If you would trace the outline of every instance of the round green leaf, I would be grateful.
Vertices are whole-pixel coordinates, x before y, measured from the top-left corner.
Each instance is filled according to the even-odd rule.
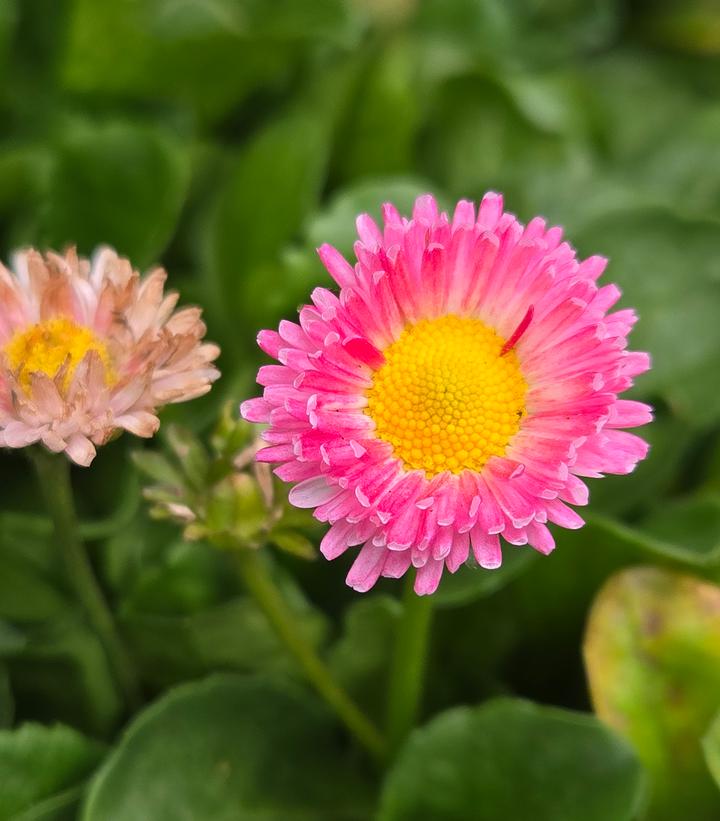
[[[189,819],[221,821],[261,819],[265,821],[285,821],[290,818],[335,821],[367,817],[367,808],[359,794],[357,777],[337,744],[336,729],[326,713],[302,691],[282,682],[261,678],[224,675],[180,687],[156,702],[136,719],[93,781],[81,817],[83,821],[137,821],[141,819]]]
[[[414,732],[391,770],[382,795],[380,821],[499,821],[579,821],[630,821],[639,808],[644,790],[641,768],[629,747],[592,716],[511,699],[496,699],[476,708],[455,708],[444,713]]]
[[[81,784],[98,763],[104,751],[103,746],[84,737],[71,728],[60,725],[49,727],[38,724],[24,724],[18,730],[0,730],[0,819],[14,819],[24,812],[31,818],[30,810],[73,787]]]
[[[720,795],[710,777],[703,759],[700,739],[720,705],[720,588],[692,577],[650,567],[629,569],[613,577],[600,592],[590,614],[585,642],[585,660],[593,701],[598,715],[632,741],[653,779],[653,819],[676,819],[682,816],[698,821],[711,821],[720,815]]]

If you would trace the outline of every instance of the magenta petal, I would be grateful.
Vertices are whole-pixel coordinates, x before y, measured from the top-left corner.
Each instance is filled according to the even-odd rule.
[[[627,337],[638,318],[632,309],[613,310],[621,294],[617,286],[596,284],[608,261],[597,255],[581,261],[560,230],[535,217],[525,226],[504,209],[502,195],[489,191],[478,207],[461,200],[449,218],[429,193],[417,199],[410,219],[386,202],[381,226],[366,215],[358,216],[355,266],[328,244],[317,251],[340,291],[316,287],[311,304],[300,308],[299,323],[282,320],[277,331],[261,331],[258,345],[281,364],[263,366],[258,373],[264,396],[242,404],[243,417],[269,425],[257,458],[281,463],[275,472],[286,481],[296,482],[289,500],[298,507],[315,508],[315,517],[330,524],[319,549],[330,560],[342,555],[350,545],[363,544],[349,573],[347,583],[360,592],[371,588],[380,575],[396,579],[415,567],[415,591],[424,596],[436,590],[444,568],[454,573],[472,554],[483,569],[497,568],[502,560],[502,542],[530,546],[544,555],[555,549],[551,527],[580,528],[584,521],[572,507],[588,504],[586,477],[628,473],[647,455],[648,444],[627,430],[652,421],[651,407],[619,396],[651,365],[648,354],[628,350]],[[376,419],[373,395],[378,371],[394,360],[388,349],[406,333],[418,344],[418,323],[442,320],[442,332],[413,363],[414,370]],[[507,416],[486,416],[487,430],[465,423],[465,391],[477,372],[487,373],[485,362],[500,368],[515,363],[524,395],[513,394],[507,377],[482,394],[481,408],[497,403]],[[496,355],[489,350],[481,369],[468,367],[467,336],[458,365],[446,358],[448,329],[460,318],[479,322],[499,337]],[[6,427],[4,440],[21,439],[42,428],[42,419],[28,406],[21,428]],[[415,441],[422,443],[423,461],[412,455]],[[479,451],[483,458],[474,464],[468,454]]]

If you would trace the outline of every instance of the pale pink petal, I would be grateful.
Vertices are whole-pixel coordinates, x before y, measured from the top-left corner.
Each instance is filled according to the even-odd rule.
[[[68,440],[66,448],[66,452],[71,459],[77,464],[85,467],[90,465],[96,454],[96,449],[90,440],[81,434],[77,433],[71,436]]]
[[[144,278],[110,248],[100,248],[91,261],[79,258],[73,248],[62,255],[50,251],[44,256],[32,249],[15,255],[13,272],[0,266],[0,344],[6,346],[15,341],[12,354],[5,347],[0,358],[0,400],[0,443],[8,447],[24,447],[40,439],[49,450],[62,451],[78,464],[89,465],[95,454],[95,446],[107,442],[115,431],[124,429],[143,437],[153,436],[159,425],[157,411],[164,403],[182,401],[205,394],[219,374],[213,363],[219,354],[217,346],[202,341],[205,331],[198,307],[174,312],[177,294],[164,294],[165,272],[157,268]]]

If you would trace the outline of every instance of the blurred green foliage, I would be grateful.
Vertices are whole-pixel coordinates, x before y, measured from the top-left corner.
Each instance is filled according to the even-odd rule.
[[[687,787],[669,778],[676,737],[689,738],[701,791],[691,821],[720,817],[718,720],[709,726],[720,702],[703,636],[717,649],[718,621],[701,607],[720,580],[720,117],[720,9],[708,0],[0,0],[0,244],[4,260],[19,245],[113,245],[143,268],[162,262],[184,299],[204,306],[211,337],[223,345],[223,380],[206,399],[166,411],[165,418],[200,433],[214,425],[224,401],[253,395],[257,330],[292,315],[315,285],[329,283],[313,249],[327,241],[352,254],[354,215],[392,199],[405,211],[417,194],[431,189],[445,205],[496,188],[524,221],[539,213],[564,226],[581,253],[609,255],[609,273],[641,316],[632,346],[651,350],[655,366],[633,392],[656,405],[651,456],[633,476],[593,481],[588,527],[559,535],[557,552],[545,559],[510,546],[501,571],[464,568],[439,589],[424,720],[386,777],[367,769],[311,694],[234,573],[228,555],[182,540],[177,526],[147,518],[126,439],[104,448],[90,472],[75,472],[84,535],[154,705],[137,717],[125,715],[101,649],[71,597],[33,481],[20,455],[4,455],[0,548],[0,818],[171,821],[177,818],[428,819],[497,818],[496,800],[506,818],[664,819]],[[399,605],[391,582],[363,599],[343,587],[344,563],[312,562],[276,550],[268,559],[304,629],[357,700],[379,720]],[[590,715],[581,652],[583,627],[594,598],[610,575],[638,563],[664,568],[666,592],[625,592],[612,619],[597,604],[588,645],[605,644],[623,678],[614,682],[612,715],[599,713],[633,744],[650,778],[646,786],[631,748]],[[651,665],[632,637],[657,608],[697,619],[687,639],[657,640]],[[643,712],[667,675],[685,695],[666,732]],[[99,740],[113,746],[87,790],[83,785],[105,750]],[[500,694],[556,705],[551,709],[507,699],[479,703]],[[306,519],[296,529],[317,543],[318,533]]]

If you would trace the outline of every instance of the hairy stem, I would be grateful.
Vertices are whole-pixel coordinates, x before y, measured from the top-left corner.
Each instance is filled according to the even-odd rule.
[[[102,643],[112,671],[129,709],[134,710],[142,703],[136,674],[130,658],[118,633],[113,616],[95,576],[81,537],[73,498],[69,463],[64,454],[54,454],[37,445],[29,450],[38,478],[47,509],[53,523],[56,543],[62,554],[68,578],[91,626]]]
[[[416,723],[422,699],[432,613],[432,596],[417,596],[413,589],[413,574],[407,574],[403,597],[403,613],[397,629],[395,649],[390,677],[387,718],[387,734],[391,754],[396,753]]]
[[[380,733],[335,680],[331,672],[302,634],[293,615],[288,609],[281,594],[268,572],[257,550],[246,548],[237,551],[238,564],[243,581],[284,645],[299,664],[311,684],[342,721],[358,742],[364,746],[376,760],[383,761],[385,754],[385,743]]]

